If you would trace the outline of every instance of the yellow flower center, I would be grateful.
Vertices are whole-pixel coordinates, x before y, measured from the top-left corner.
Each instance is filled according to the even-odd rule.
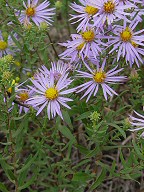
[[[131,31],[127,26],[126,29],[121,32],[120,34],[122,41],[126,42],[131,40],[132,36],[132,32]]]
[[[75,48],[79,51],[83,48],[83,47],[85,43],[84,41],[83,43],[82,43]]]
[[[105,13],[113,13],[113,12],[115,8],[115,4],[111,1],[106,1],[108,2],[104,3],[104,9]]]
[[[35,12],[35,9],[31,7],[28,7],[26,10],[26,15],[29,16],[34,16]]]
[[[7,42],[0,40],[0,50],[5,50],[8,46]]]
[[[104,82],[104,81],[106,77],[106,73],[104,72],[100,69],[100,70],[94,73],[93,78],[95,82],[100,83]]]
[[[48,88],[45,92],[45,97],[50,100],[53,100],[57,98],[58,97],[58,93],[57,89],[50,87],[52,88]]]
[[[89,30],[82,33],[82,35],[83,39],[88,42],[90,42],[94,40],[95,36],[95,34],[93,30]]]
[[[29,97],[28,91],[27,93],[26,91],[19,94],[20,99],[19,97],[19,99],[21,102],[25,102]]]
[[[90,6],[87,5],[85,8],[85,12],[89,14],[90,15],[94,15],[98,12],[98,8],[97,8]]]
[[[138,47],[138,45],[133,41],[131,41],[131,43],[134,48]]]

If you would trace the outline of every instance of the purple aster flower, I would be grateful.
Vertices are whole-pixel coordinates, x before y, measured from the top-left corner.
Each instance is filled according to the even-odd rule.
[[[33,84],[33,86],[28,86],[31,90],[35,91],[36,95],[29,98],[27,103],[35,107],[40,106],[36,115],[38,115],[47,105],[47,112],[49,120],[52,116],[53,119],[56,115],[57,114],[63,119],[61,110],[61,106],[63,106],[69,109],[71,108],[65,103],[73,100],[71,99],[63,96],[70,93],[73,93],[75,90],[75,88],[69,89],[66,88],[71,84],[72,80],[67,81],[68,74],[65,74],[60,77],[56,84],[55,85],[54,76],[51,72],[50,77],[50,78],[47,76],[42,74],[42,73],[38,76],[37,74],[37,80],[31,80]]]
[[[67,41],[67,43],[61,43],[59,44],[68,48],[64,51],[64,52],[60,54],[60,56],[62,59],[71,58],[71,62],[75,61],[78,57],[81,57],[83,59],[87,57],[90,58],[92,54],[96,60],[100,52],[102,52],[102,47],[100,46],[106,46],[106,44],[101,41],[100,38],[101,37],[99,32],[94,30],[94,29],[90,27],[85,31],[83,31],[79,34],[73,34],[71,35],[72,39],[72,41]]]
[[[34,92],[33,90],[30,90],[26,88],[19,88],[17,89],[16,87],[16,94],[17,92],[16,98],[19,102],[21,104],[18,105],[19,109],[19,114],[21,114],[23,110],[26,114],[29,110],[29,107],[25,106],[27,105],[27,100],[31,97],[33,97],[31,96],[35,93]]]
[[[113,40],[109,40],[110,47],[112,44],[113,46],[113,47],[111,51],[108,53],[112,53],[113,51],[117,51],[117,61],[119,61],[120,57],[121,56],[125,58],[127,63],[128,62],[129,62],[131,67],[134,62],[137,64],[138,67],[140,62],[143,63],[143,59],[142,59],[141,55],[144,55],[144,49],[141,47],[144,46],[143,39],[144,39],[144,35],[140,35],[144,30],[144,29],[134,32],[134,30],[136,27],[138,23],[138,21],[133,20],[128,26],[125,21],[123,26],[115,26],[115,28],[113,31],[114,35],[110,37]]]
[[[107,84],[115,84],[120,83],[126,81],[126,77],[124,76],[116,76],[114,75],[123,70],[123,68],[119,69],[116,68],[119,66],[117,66],[111,70],[110,70],[107,72],[104,71],[105,63],[106,63],[106,59],[104,59],[104,60],[101,67],[98,65],[96,65],[96,69],[94,70],[90,68],[87,64],[85,64],[89,72],[78,71],[78,76],[81,77],[90,79],[91,80],[77,87],[79,90],[78,89],[77,93],[84,91],[86,91],[85,92],[81,98],[81,99],[87,96],[86,102],[89,100],[92,94],[93,94],[95,97],[98,91],[100,85],[102,87],[104,96],[106,100],[108,99],[107,95],[108,95],[112,96],[113,94],[117,95],[117,93]]]
[[[100,0],[94,1],[96,0],[90,0],[90,5],[99,9],[99,11],[93,16],[94,22],[94,26],[100,26],[105,24],[106,21],[109,24],[107,25],[111,25],[115,19],[122,19],[127,20],[126,15],[130,16],[131,13],[128,13],[123,10],[133,7],[131,6],[133,5],[120,5],[119,0]]]
[[[144,128],[144,116],[140,114],[135,111],[134,111],[137,116],[138,117],[131,116],[130,114],[130,122],[133,127],[136,127],[134,129],[130,129],[130,131],[136,131],[143,130]],[[143,137],[144,139],[144,131],[141,135],[141,137]]]
[[[55,8],[48,8],[49,4],[50,5],[49,1],[46,0],[39,4],[38,5],[38,0],[28,0],[26,5],[24,1],[23,0],[23,4],[25,8],[25,10],[23,11],[21,11],[20,17],[18,13],[15,14],[18,16],[19,16],[19,21],[22,23],[26,24],[30,23],[31,19],[37,26],[41,26],[40,25],[41,22],[45,22],[49,24],[50,26],[52,21],[53,22],[51,19],[52,17],[55,13],[53,12]]]
[[[77,28],[78,33],[81,30],[86,30],[86,29],[91,21],[93,17],[93,15],[95,15],[98,11],[99,10],[95,7],[90,6],[89,4],[89,0],[79,0],[82,5],[78,5],[74,2],[73,4],[72,2],[70,7],[79,14],[75,15],[70,15],[73,17],[69,20],[77,20],[72,23],[73,24],[79,22],[80,22],[80,23]]]
[[[67,72],[69,71],[69,66],[68,64],[63,62],[64,61],[59,60],[58,62],[51,62],[51,67],[49,71],[44,65],[40,68],[39,67],[39,71],[43,73],[44,75],[48,75],[50,77],[51,72],[54,76],[54,78],[57,82],[59,78]]]

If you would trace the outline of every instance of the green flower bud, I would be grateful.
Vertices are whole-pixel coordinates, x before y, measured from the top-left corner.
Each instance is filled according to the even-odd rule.
[[[61,9],[62,5],[62,2],[60,1],[56,1],[55,5],[56,9]]]
[[[129,118],[125,118],[123,122],[123,126],[125,129],[129,129],[131,126],[130,119]]]
[[[48,29],[48,24],[45,22],[41,22],[40,25],[40,30],[42,30],[43,31]]]

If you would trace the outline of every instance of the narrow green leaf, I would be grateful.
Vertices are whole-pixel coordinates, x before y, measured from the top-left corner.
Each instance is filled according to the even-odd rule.
[[[113,123],[107,123],[108,125],[113,127],[117,129],[126,140],[126,135],[124,130],[119,126]]]
[[[90,162],[91,162],[91,159],[85,159],[83,160],[75,166],[71,168],[74,169],[75,169],[81,166]]]
[[[104,168],[101,173],[91,187],[90,187],[89,191],[91,191],[95,189],[102,183],[105,178],[106,174],[106,170]]]
[[[0,182],[0,191],[3,192],[9,192],[3,183]]]
[[[20,190],[24,189],[28,187],[32,184],[33,184],[37,176],[37,168],[35,172],[34,170],[33,176],[27,181],[26,182],[26,183],[18,188]]]
[[[15,177],[12,171],[10,171],[14,168],[8,164],[7,163],[4,159],[3,161],[1,154],[0,156],[0,162],[1,166],[3,169],[6,175],[11,182],[14,183],[15,179]]]
[[[82,114],[75,119],[76,121],[79,120],[85,119],[88,118],[91,113],[89,110],[88,112],[86,112]]]
[[[86,148],[80,145],[76,145],[76,146],[82,154],[88,155],[87,154],[91,151]]]
[[[29,169],[30,166],[32,165],[36,158],[38,154],[38,151],[32,158],[31,154],[26,161],[24,166],[19,170],[16,172],[21,173],[26,170]]]
[[[17,47],[21,50],[22,47],[20,43],[19,42],[11,32],[12,41],[13,40]]]
[[[86,158],[90,158],[94,156],[96,156],[96,154],[98,154],[100,152],[99,147],[94,148],[96,149],[90,151],[86,156]]]
[[[84,172],[77,172],[77,173],[73,175],[72,181],[78,181],[85,182],[91,178],[90,175]]]
[[[19,120],[23,119],[27,114],[26,112],[25,114],[19,117],[13,117],[12,119],[16,121]]]
[[[73,129],[73,126],[68,112],[67,111],[63,111],[63,114],[62,112],[64,120],[68,126],[72,129]]]
[[[7,142],[7,143],[0,142],[1,145],[5,145],[5,146],[13,144],[11,142]]]
[[[126,165],[126,162],[123,156],[122,151],[120,151],[120,159],[122,163],[122,164],[125,168]]]
[[[144,160],[144,156],[140,151],[140,147],[137,147],[139,146],[135,143],[134,139],[132,142],[136,153],[140,159]]]
[[[17,137],[22,131],[24,127],[24,123],[25,122],[21,123],[19,127],[13,134],[13,138]]]
[[[65,126],[59,125],[59,126],[58,130],[67,138],[70,140],[71,140],[75,143],[76,143],[76,139],[75,138],[72,134],[70,130]]]

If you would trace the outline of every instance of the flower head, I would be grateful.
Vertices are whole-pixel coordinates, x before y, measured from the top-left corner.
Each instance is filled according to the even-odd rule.
[[[66,88],[71,84],[72,80],[67,81],[68,73],[67,74],[63,74],[55,84],[54,77],[54,76],[51,72],[50,77],[50,79],[47,75],[43,75],[41,72],[41,74],[37,74],[37,79],[35,80],[31,80],[33,84],[33,86],[29,86],[29,88],[35,92],[35,95],[28,99],[28,104],[32,105],[34,107],[40,106],[36,115],[38,115],[47,105],[47,112],[49,120],[52,116],[53,119],[56,115],[57,114],[63,119],[61,110],[61,106],[63,106],[70,109],[70,107],[65,103],[73,100],[71,99],[63,96],[70,93],[73,93],[75,90],[75,88],[69,89]]]
[[[72,39],[72,41],[67,41],[67,43],[61,43],[60,45],[67,47],[67,48],[64,52],[60,54],[60,56],[62,59],[71,58],[71,62],[75,61],[78,57],[81,57],[82,59],[88,57],[86,58],[91,58],[92,54],[93,56],[96,60],[98,55],[102,50],[102,45],[105,46],[106,44],[101,41],[101,37],[98,31],[95,31],[95,29],[91,27],[90,27],[86,29],[88,30],[83,31],[79,34],[73,34],[71,35]]]
[[[95,97],[97,93],[100,86],[102,87],[104,96],[107,101],[107,95],[108,95],[112,96],[113,94],[117,95],[117,93],[107,84],[113,84],[125,82],[126,78],[125,76],[116,76],[114,75],[123,70],[123,68],[116,70],[118,66],[117,66],[111,70],[107,72],[104,69],[106,61],[107,60],[104,60],[101,67],[98,65],[97,64],[97,68],[94,70],[90,68],[87,64],[85,64],[90,73],[85,72],[81,71],[78,71],[79,75],[77,76],[90,79],[89,81],[77,87],[79,90],[76,92],[78,93],[83,91],[86,90],[81,99],[85,97],[86,96],[88,96],[86,102],[90,99],[90,98],[93,93]]]
[[[27,101],[34,93],[34,91],[26,88],[16,88],[19,87],[18,85],[15,89],[16,93],[17,93],[16,98],[18,100],[19,104],[18,103],[19,110],[19,114],[23,113],[22,112],[23,110],[26,114],[29,110],[29,107],[27,105]]]
[[[94,7],[89,5],[89,0],[80,0],[80,3],[83,5],[79,5],[75,3],[71,3],[71,6],[70,6],[74,11],[78,13],[77,15],[72,15],[71,13],[72,18],[69,20],[77,20],[72,23],[73,24],[79,22],[80,22],[80,23],[77,28],[78,33],[81,30],[86,30],[86,29],[91,21],[93,17],[93,15],[94,15],[98,12],[98,8]]]
[[[52,12],[54,11],[54,8],[48,8],[49,4],[50,5],[49,1],[45,0],[44,2],[38,4],[38,0],[31,0],[33,1],[28,0],[27,3],[27,5],[23,0],[23,5],[25,8],[25,10],[21,11],[21,13],[19,17],[19,21],[22,23],[26,24],[26,25],[30,24],[31,19],[37,26],[41,26],[39,25],[43,22],[45,22],[50,25],[51,25],[52,19],[51,21],[52,16],[56,13]],[[16,13],[17,17],[19,14],[20,13]]]
[[[142,60],[141,55],[144,55],[144,48],[143,50],[144,42],[143,44],[144,35],[141,35],[141,34],[144,30],[144,29],[134,32],[134,30],[136,27],[138,23],[139,22],[134,20],[131,24],[127,24],[125,21],[123,26],[116,26],[114,30],[113,31],[114,35],[110,37],[112,39],[108,41],[110,46],[113,45],[113,47],[111,51],[108,53],[112,53],[113,51],[117,51],[117,61],[119,61],[120,57],[121,56],[125,58],[126,62],[129,62],[131,67],[134,62],[139,66],[140,63],[143,63],[143,58]],[[139,47],[140,46],[142,47]]]
[[[43,73],[44,75],[48,75],[50,77],[51,72],[54,76],[55,81],[58,81],[60,77],[66,73],[67,71],[68,73],[69,68],[68,64],[63,62],[64,61],[59,60],[58,62],[51,62],[51,67],[49,71],[44,65],[40,68],[39,67],[39,71]]]
[[[94,26],[101,26],[107,22],[109,26],[111,24],[112,24],[115,19],[122,19],[127,20],[126,15],[130,15],[130,13],[126,13],[124,10],[132,7],[132,5],[120,5],[119,0],[100,0],[94,1],[96,0],[90,0],[90,5],[94,7],[98,8],[99,11],[93,16],[94,20]]]

